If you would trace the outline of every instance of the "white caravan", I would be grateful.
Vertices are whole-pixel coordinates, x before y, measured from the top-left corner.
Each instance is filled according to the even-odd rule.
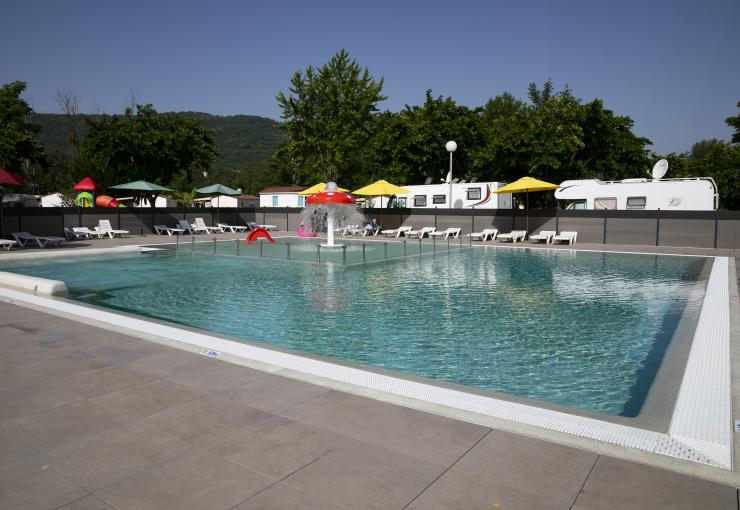
[[[713,179],[708,177],[663,179],[668,166],[667,160],[660,160],[652,170],[653,179],[625,179],[621,181],[602,181],[594,179],[563,181],[555,192],[555,199],[571,202],[565,208],[572,209],[658,210],[716,210],[718,203],[717,187]]]
[[[414,185],[408,185],[402,186],[410,192],[405,195],[398,195],[395,200],[399,207],[406,208],[436,208],[443,209],[448,208],[460,209],[464,208],[489,209],[508,209],[512,208],[511,194],[503,194],[499,195],[494,192],[498,188],[503,187],[506,183],[492,182],[478,182],[472,183],[450,182],[449,183]]]

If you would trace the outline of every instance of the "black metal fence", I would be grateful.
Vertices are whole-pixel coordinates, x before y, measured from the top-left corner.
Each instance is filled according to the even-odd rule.
[[[450,227],[461,227],[463,234],[493,227],[502,232],[527,229],[530,233],[541,230],[578,231],[578,242],[586,243],[715,248],[740,248],[740,211],[625,211],[603,210],[595,211],[546,209],[520,210],[444,209],[359,209],[366,217],[373,218],[385,228],[396,228],[402,225],[411,225],[415,227],[433,226],[440,230]],[[302,208],[114,208],[43,208],[3,207],[2,212],[2,226],[0,237],[7,238],[12,232],[26,231],[39,235],[63,235],[64,228],[80,226],[94,227],[100,219],[108,219],[114,228],[128,230],[133,234],[152,234],[154,224],[173,226],[181,219],[193,220],[201,216],[209,226],[220,222],[242,225],[251,222],[276,225],[279,230],[296,231],[300,224]]]

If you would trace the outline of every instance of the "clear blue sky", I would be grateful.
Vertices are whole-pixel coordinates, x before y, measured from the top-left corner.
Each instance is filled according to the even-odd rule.
[[[334,1],[225,2],[155,1],[2,1],[2,28],[0,32],[0,84],[18,80],[29,82],[25,97],[38,112],[60,112],[54,96],[57,90],[71,89],[81,97],[81,112],[120,113],[134,92],[140,103],[152,102],[159,111],[201,111],[216,114],[250,114],[280,119],[275,93],[287,90],[294,71],[325,62],[342,47],[376,78],[384,77],[387,100],[379,107],[393,111],[423,102],[425,89],[475,108],[505,90],[524,100],[529,82],[543,83],[550,76],[559,91],[566,83],[583,102],[602,97],[607,108],[635,120],[635,133],[652,139],[656,152],[686,151],[698,140],[712,138],[729,139],[730,132],[723,119],[739,112],[735,105],[740,99],[740,6],[739,0],[671,1],[503,1],[453,2],[388,0],[368,2]]]

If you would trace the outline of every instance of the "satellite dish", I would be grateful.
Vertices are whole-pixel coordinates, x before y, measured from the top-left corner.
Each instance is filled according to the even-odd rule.
[[[654,166],[651,173],[653,179],[658,180],[662,178],[666,175],[668,168],[668,161],[665,159],[660,159]]]

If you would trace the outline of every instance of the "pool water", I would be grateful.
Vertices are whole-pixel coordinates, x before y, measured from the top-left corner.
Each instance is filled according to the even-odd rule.
[[[73,299],[309,353],[603,413],[627,416],[638,415],[682,314],[701,306],[695,292],[707,283],[700,277],[708,258],[549,250],[493,249],[448,249],[371,264],[312,263],[315,246],[293,247],[293,258],[262,258],[219,245],[215,255],[207,244],[199,249],[168,250],[101,258],[81,258],[15,263],[4,270],[66,281]],[[313,254],[304,260],[294,255],[302,250]],[[371,246],[379,254],[382,243]]]

